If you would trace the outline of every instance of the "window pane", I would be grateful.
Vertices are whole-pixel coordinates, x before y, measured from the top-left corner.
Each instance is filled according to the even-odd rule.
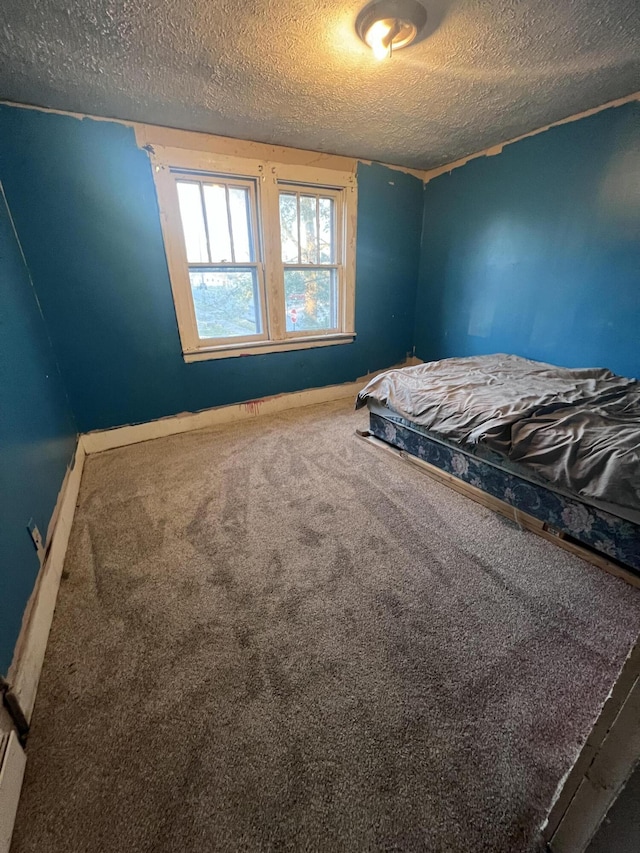
[[[332,198],[322,197],[319,200],[319,241],[320,263],[335,263],[334,212],[334,201]]]
[[[314,264],[318,262],[317,249],[317,232],[316,205],[316,196],[301,195],[300,198],[300,243],[301,263],[312,263]]]
[[[306,269],[298,270],[286,269],[284,273],[285,291],[286,326],[287,332],[300,331],[327,330],[337,328],[337,302],[336,271],[332,269]]]
[[[231,217],[234,255],[235,263],[250,262],[255,260],[252,245],[250,194],[248,189],[244,187],[229,187],[229,204]]]
[[[280,192],[280,219],[281,231],[282,259],[283,263],[299,263],[298,243],[297,196],[292,193]]]
[[[204,184],[203,189],[209,234],[209,241],[211,253],[211,263],[233,262],[230,240],[225,185]]]
[[[260,308],[256,273],[254,269],[240,270],[193,270],[189,272],[199,337],[204,338],[238,337],[261,334]]]
[[[184,236],[188,263],[209,262],[206,234],[203,216],[199,183],[177,181],[177,188],[180,212]]]

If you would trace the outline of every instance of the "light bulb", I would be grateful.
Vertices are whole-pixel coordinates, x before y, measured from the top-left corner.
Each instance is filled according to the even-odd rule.
[[[356,32],[372,51],[376,59],[382,60],[390,57],[392,53],[411,44],[418,36],[426,25],[427,14],[423,4],[424,0],[375,0],[371,0],[357,15],[355,23]]]
[[[391,41],[388,37],[393,25],[383,20],[378,20],[370,27],[366,34],[366,42],[371,48],[376,59],[381,60],[391,57]]]

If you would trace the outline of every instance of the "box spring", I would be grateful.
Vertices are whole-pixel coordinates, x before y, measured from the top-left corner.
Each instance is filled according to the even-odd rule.
[[[575,497],[570,497],[516,475],[459,448],[455,448],[378,414],[370,411],[370,432],[377,438],[477,488],[514,508],[535,518],[607,559],[616,561],[640,576],[640,525],[592,506]]]

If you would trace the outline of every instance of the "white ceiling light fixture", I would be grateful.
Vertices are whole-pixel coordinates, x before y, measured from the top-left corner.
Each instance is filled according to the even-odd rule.
[[[372,50],[377,59],[389,58],[393,51],[403,48],[414,42],[426,23],[427,15],[425,8],[416,0],[374,0],[361,10],[356,20],[356,30],[358,35]]]

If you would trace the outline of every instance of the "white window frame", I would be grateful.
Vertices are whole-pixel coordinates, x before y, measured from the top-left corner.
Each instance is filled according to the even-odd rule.
[[[355,272],[357,197],[357,185],[354,172],[289,164],[153,145],[150,155],[157,193],[166,254],[183,355],[186,362],[309,348],[352,342],[355,338]],[[247,179],[255,181],[256,217],[256,257],[263,316],[263,334],[240,339],[204,340],[198,334],[176,186],[176,181],[189,172],[195,180],[212,180]],[[283,183],[302,191],[307,187],[313,193],[325,191],[336,199],[337,270],[338,284],[337,328],[326,332],[286,332],[284,277],[280,232],[279,190]],[[313,269],[326,265],[310,264]]]
[[[264,264],[262,260],[262,251],[257,219],[258,210],[257,199],[258,192],[255,179],[219,174],[172,170],[172,189],[176,193],[174,203],[179,204],[176,189],[178,182],[189,181],[202,184],[212,181],[228,188],[241,186],[248,190],[251,207],[251,238],[254,251],[254,260],[242,263],[230,262],[207,262],[189,263],[184,242],[176,249],[179,255],[181,247],[184,254],[183,262],[187,264],[187,275],[188,279],[192,268],[209,269],[213,271],[217,268],[231,269],[235,266],[245,269],[254,267],[256,271],[256,282],[259,295],[260,320],[261,332],[245,336],[210,339],[199,337],[191,293],[191,285],[189,280],[189,298],[193,313],[189,318],[189,333],[195,335],[201,346],[227,346],[253,342],[258,343],[268,339],[264,277]],[[204,221],[208,247],[210,252],[208,225]],[[192,321],[196,324],[191,326]]]

